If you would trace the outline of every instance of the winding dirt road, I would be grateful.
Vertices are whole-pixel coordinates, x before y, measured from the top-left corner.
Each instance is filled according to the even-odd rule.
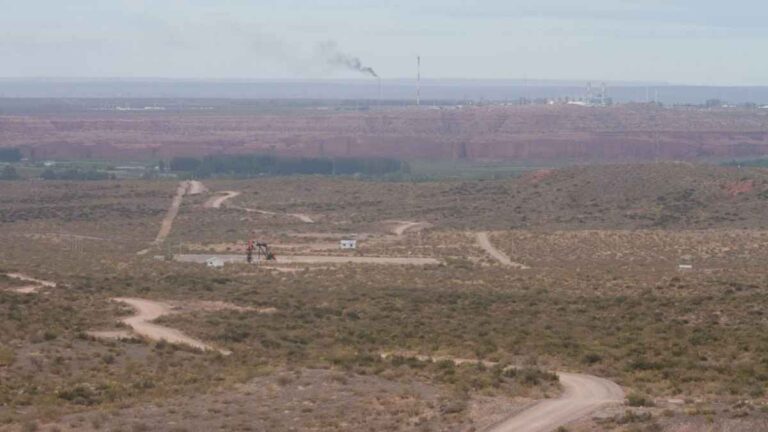
[[[150,339],[157,340],[163,340],[172,343],[184,344],[205,351],[211,350],[219,352],[224,355],[230,355],[230,351],[215,348],[201,341],[186,335],[181,331],[152,323],[155,320],[165,315],[173,313],[171,306],[164,303],[149,300],[133,298],[115,298],[112,300],[129,305],[137,311],[136,315],[122,319],[122,322],[132,328],[135,333]]]
[[[211,198],[205,202],[204,207],[207,208],[219,209],[223,204],[226,201],[241,195],[241,192],[233,191],[223,191],[221,192],[217,192],[217,196]]]
[[[625,396],[621,387],[609,380],[589,375],[563,372],[557,372],[559,380],[565,391],[559,398],[543,400],[497,424],[485,430],[485,432],[551,432],[560,427],[585,417],[606,406],[623,403]],[[493,367],[499,364],[495,362],[443,356],[432,356],[416,354],[412,352],[399,351],[380,354],[383,359],[388,359],[394,356],[412,357],[422,361],[438,362],[449,361],[457,365],[466,364],[482,364],[486,367]]]
[[[545,400],[489,429],[487,432],[550,432],[560,427],[589,415],[599,409],[608,405],[622,403],[624,399],[624,393],[618,385],[608,380],[588,375],[559,372],[558,374],[561,383],[565,390],[563,394],[558,399]]]
[[[215,196],[209,199],[204,205],[205,208],[220,209],[225,202],[242,194],[240,191],[223,191],[221,192],[217,192],[218,196]],[[314,220],[308,215],[301,213],[280,213],[263,210],[242,207],[240,206],[230,206],[230,208],[236,209],[252,213],[257,213],[265,215],[284,215],[296,218],[305,223],[314,223]]]
[[[514,262],[505,254],[493,246],[490,240],[487,232],[478,232],[476,236],[479,246],[501,264],[505,266],[512,267],[523,270],[531,268],[526,265]]]

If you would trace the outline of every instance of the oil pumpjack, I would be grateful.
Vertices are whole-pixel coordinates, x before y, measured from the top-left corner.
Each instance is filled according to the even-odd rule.
[[[256,256],[256,261],[258,262],[262,260],[272,261],[277,260],[275,256],[271,251],[267,243],[255,241],[256,240],[249,240],[246,251],[246,259],[249,264],[253,262],[255,252]]]

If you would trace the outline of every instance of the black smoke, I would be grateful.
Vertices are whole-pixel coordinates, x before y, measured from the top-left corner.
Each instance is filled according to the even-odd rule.
[[[329,65],[336,67],[340,67],[356,71],[379,79],[379,77],[372,67],[365,66],[359,58],[341,51],[335,42],[327,42],[320,44],[319,49],[321,54]]]

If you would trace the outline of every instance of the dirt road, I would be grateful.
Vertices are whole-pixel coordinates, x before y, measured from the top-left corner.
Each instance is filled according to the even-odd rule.
[[[248,212],[257,213],[265,215],[284,215],[296,218],[305,223],[314,223],[314,220],[309,216],[305,214],[301,213],[280,213],[269,211],[249,208],[241,207],[232,207]]]
[[[231,208],[253,213],[257,213],[267,215],[284,215],[296,218],[305,223],[314,223],[314,220],[308,215],[300,213],[280,213],[263,210],[249,208],[238,206],[229,206]],[[227,201],[241,195],[241,192],[237,191],[223,191],[221,192],[217,192],[218,196],[215,196],[209,199],[204,205],[205,208],[211,208],[218,209]]]
[[[431,258],[399,257],[333,256],[327,256],[317,255],[315,256],[278,256],[276,261],[270,261],[270,263],[281,264],[374,264],[399,265],[436,265],[441,263],[439,259]],[[205,263],[208,259],[216,257],[221,259],[226,263],[245,263],[245,255],[218,255],[196,254],[181,254],[173,256],[175,260],[183,262],[200,263]],[[159,256],[155,259],[165,259]]]
[[[495,259],[502,265],[517,268],[523,270],[531,268],[526,265],[514,262],[505,254],[494,247],[490,240],[487,232],[478,232],[476,236],[479,246]]]
[[[396,226],[394,227],[392,231],[396,236],[400,237],[404,235],[406,231],[417,229],[420,230],[426,228],[431,224],[424,222],[399,221],[398,221]]]
[[[625,396],[623,391],[617,384],[605,379],[589,375],[561,372],[557,372],[559,380],[564,389],[563,395],[556,399],[544,400],[488,429],[484,432],[551,432],[562,426],[585,417],[599,409],[608,405],[623,403]],[[418,358],[418,360],[434,362],[449,361],[457,365],[466,364],[476,364],[480,363],[489,368],[496,366],[498,363],[494,362],[444,356],[428,356],[406,351],[399,351],[380,354],[384,360],[395,356]]]
[[[161,244],[167,237],[171,231],[173,223],[177,215],[184,196],[190,187],[188,182],[181,182],[178,187],[176,194],[174,197],[166,215],[161,223],[161,227],[153,244]]]
[[[28,282],[31,284],[23,286],[14,288],[11,290],[18,293],[26,294],[30,294],[38,292],[42,288],[54,288],[58,285],[53,282],[38,279],[19,273],[10,273],[5,276],[10,278],[19,280],[24,282]]]
[[[560,427],[589,415],[598,409],[607,405],[622,403],[624,399],[624,394],[621,388],[613,382],[600,378],[587,375],[567,373],[558,373],[561,383],[565,390],[560,398],[543,401],[489,429],[487,432],[551,432]]]
[[[155,320],[165,315],[173,313],[171,306],[164,303],[149,300],[133,298],[115,298],[114,301],[124,303],[136,310],[137,314],[127,318],[122,319],[122,322],[132,328],[135,333],[150,339],[157,340],[162,340],[173,343],[184,344],[205,351],[210,350],[214,350],[226,355],[232,354],[229,351],[217,349],[203,342],[188,336],[178,330],[151,323]]]
[[[152,245],[158,245],[163,243],[171,231],[173,223],[178,213],[184,197],[192,187],[192,185],[200,182],[194,182],[184,181],[179,184],[176,193],[168,210],[161,223],[160,229]],[[137,252],[137,255],[144,255],[149,252],[149,248]],[[204,187],[200,184],[194,188]]]
[[[232,191],[223,191],[221,192],[217,192],[217,196],[215,196],[206,201],[204,205],[205,209],[206,208],[220,209],[224,202],[235,197],[239,196],[242,192]]]
[[[187,194],[192,195],[196,195],[204,193],[208,191],[208,187],[204,186],[202,182],[194,180],[188,182],[188,189]]]

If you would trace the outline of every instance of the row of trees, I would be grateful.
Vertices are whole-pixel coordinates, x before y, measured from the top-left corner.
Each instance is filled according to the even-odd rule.
[[[170,171],[188,172],[199,178],[204,178],[214,176],[226,176],[247,177],[265,175],[321,174],[326,175],[356,175],[377,176],[410,171],[408,164],[400,160],[385,158],[298,158],[256,154],[254,155],[213,155],[202,158],[180,157],[173,158],[170,163]]]
[[[40,173],[40,178],[44,180],[71,180],[75,181],[88,180],[104,180],[115,179],[114,175],[107,172],[94,170],[69,169],[63,170],[56,170],[49,168]],[[14,166],[10,165],[5,165],[0,171],[0,181],[5,180],[21,180],[22,178],[19,174]]]
[[[22,157],[21,151],[17,148],[0,148],[0,162],[17,162],[21,161]]]
[[[114,179],[114,175],[108,173],[103,171],[91,170],[70,169],[62,170],[55,170],[50,168],[43,171],[40,176],[43,180],[103,180]]]

